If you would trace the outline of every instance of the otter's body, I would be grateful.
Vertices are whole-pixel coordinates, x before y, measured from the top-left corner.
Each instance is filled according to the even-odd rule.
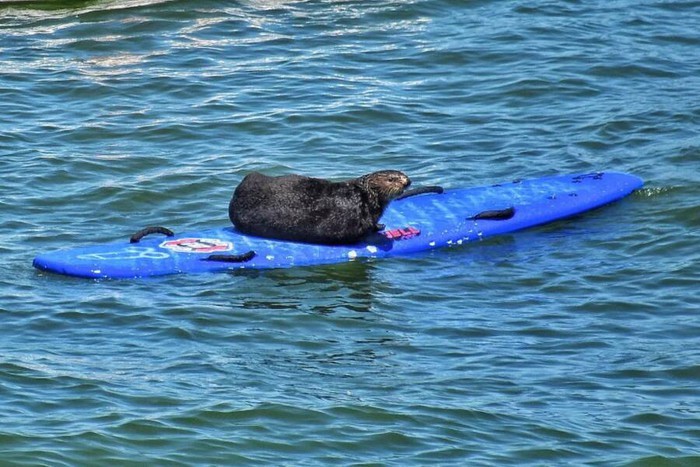
[[[243,233],[262,237],[321,244],[350,244],[356,242],[369,233],[377,230],[377,223],[390,201],[401,194],[410,183],[408,177],[400,171],[387,170],[373,173],[348,181],[338,182],[296,175],[272,177],[255,172],[246,176],[236,189],[229,205],[229,217],[236,228]]]

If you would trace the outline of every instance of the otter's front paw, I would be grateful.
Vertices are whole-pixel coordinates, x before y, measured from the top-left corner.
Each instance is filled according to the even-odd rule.
[[[377,232],[384,230],[386,226],[384,225],[386,224],[376,224],[374,228],[376,233]]]

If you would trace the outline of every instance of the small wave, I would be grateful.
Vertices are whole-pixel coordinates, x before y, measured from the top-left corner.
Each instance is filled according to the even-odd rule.
[[[634,192],[634,196],[641,198],[655,198],[665,196],[673,193],[679,190],[681,187],[651,187],[647,188],[642,188]]]

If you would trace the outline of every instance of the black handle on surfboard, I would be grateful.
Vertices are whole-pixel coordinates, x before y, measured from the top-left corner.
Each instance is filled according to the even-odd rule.
[[[515,214],[515,207],[510,207],[505,209],[499,210],[491,210],[483,211],[473,216],[467,218],[467,220],[507,220],[512,218]]]
[[[235,255],[233,254],[219,254],[211,255],[202,260],[209,261],[214,261],[230,263],[240,263],[247,262],[253,259],[256,255],[255,251],[251,250],[245,253]]]
[[[154,233],[158,233],[163,234],[169,237],[174,236],[174,232],[164,227],[158,226],[149,226],[133,234],[130,238],[130,243],[138,243],[142,238],[146,236]]]
[[[406,191],[394,199],[397,200],[404,199],[410,197],[422,194],[429,193],[442,194],[445,190],[440,186],[427,186],[413,189]]]

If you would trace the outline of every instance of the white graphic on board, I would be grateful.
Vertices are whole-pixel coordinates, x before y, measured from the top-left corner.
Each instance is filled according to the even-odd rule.
[[[180,238],[182,239],[168,240],[160,244],[160,248],[168,249],[172,251],[183,253],[212,253],[216,252],[229,251],[233,249],[233,243],[217,239],[205,238]]]
[[[132,247],[127,247],[122,250],[110,252],[95,253],[80,255],[76,259],[85,260],[115,261],[141,259],[151,259],[158,260],[168,258],[169,254],[165,252],[158,251],[154,248]]]

